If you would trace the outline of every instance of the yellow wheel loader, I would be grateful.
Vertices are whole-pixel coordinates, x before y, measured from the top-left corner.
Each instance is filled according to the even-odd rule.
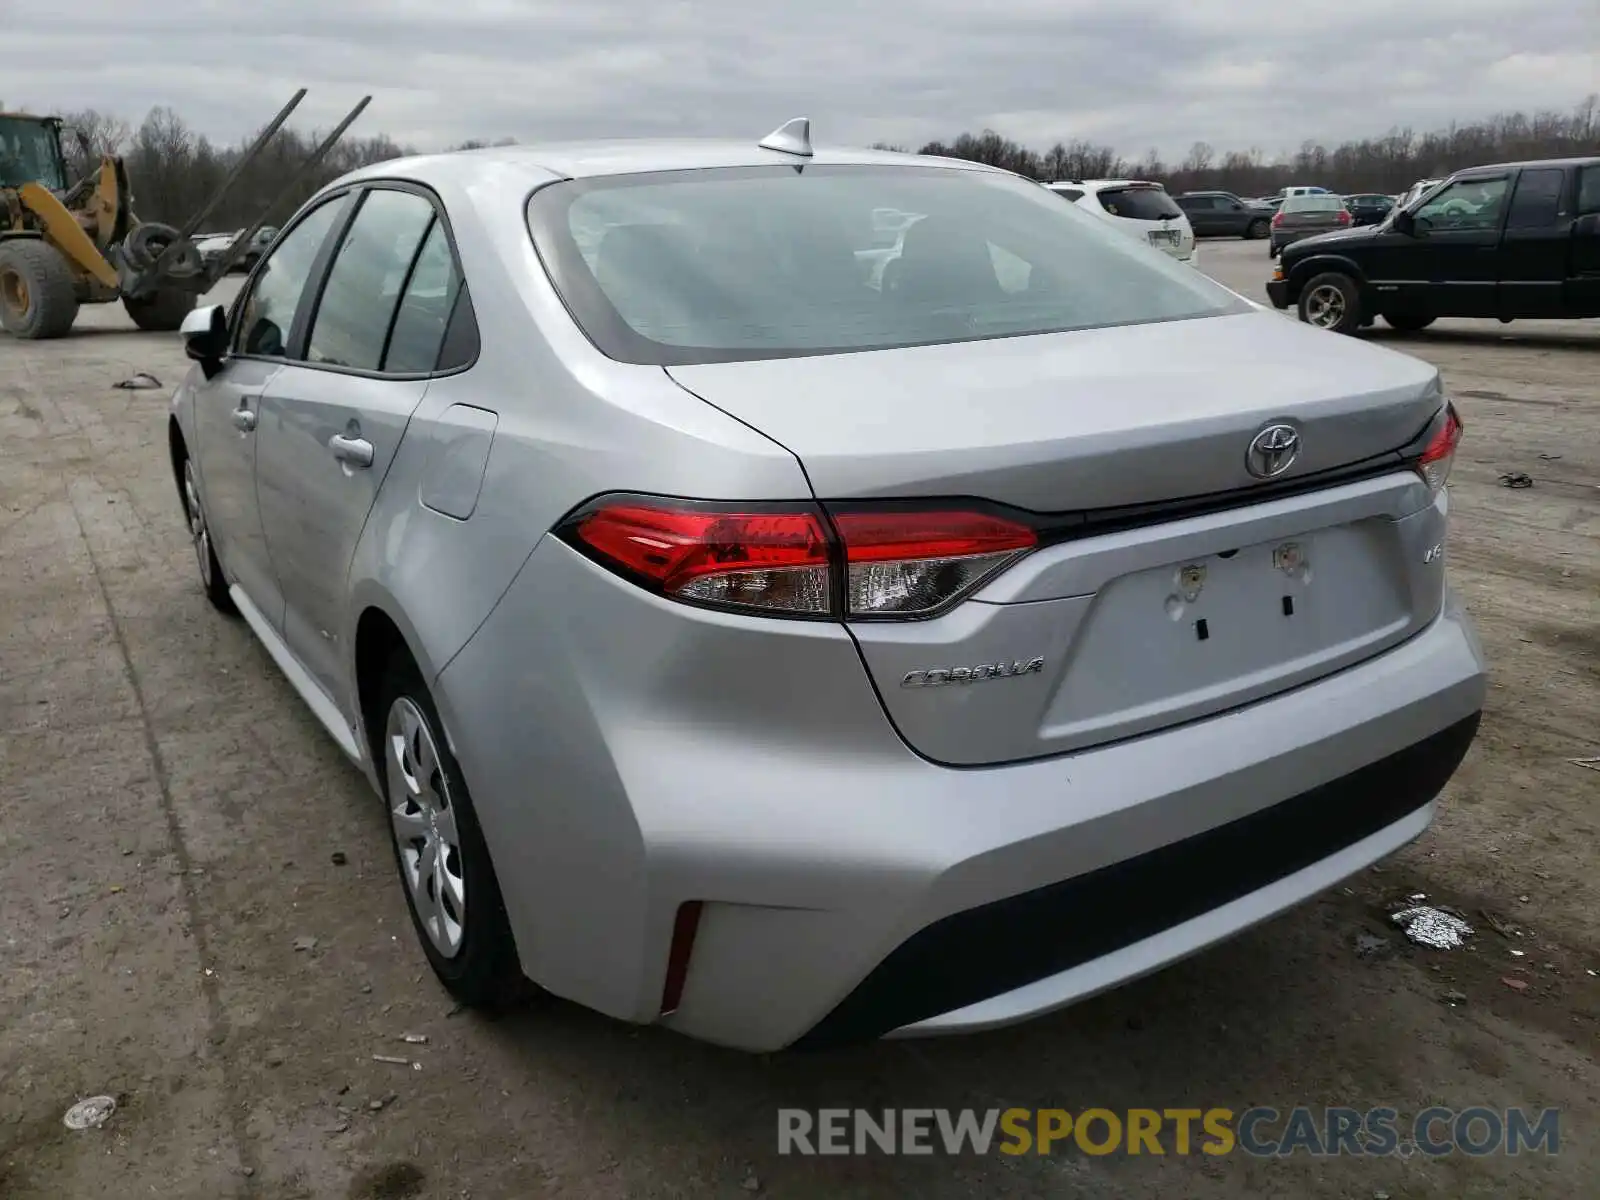
[[[364,97],[297,170],[255,223],[238,235],[226,252],[207,264],[192,241],[196,231],[307,94],[301,88],[244,153],[211,199],[180,228],[138,220],[126,169],[120,157],[106,155],[90,176],[69,184],[61,142],[61,119],[0,112],[0,329],[26,339],[61,337],[70,331],[81,304],[120,301],[139,329],[176,331],[198,297],[208,291],[248,249],[266,217],[321,160],[371,101]]]

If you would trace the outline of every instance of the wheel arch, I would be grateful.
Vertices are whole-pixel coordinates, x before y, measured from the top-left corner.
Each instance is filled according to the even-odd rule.
[[[1369,285],[1364,272],[1354,260],[1338,254],[1315,254],[1295,262],[1285,274],[1288,285],[1289,301],[1291,305],[1297,303],[1301,291],[1309,280],[1325,272],[1335,272],[1350,276],[1356,283],[1364,304],[1369,294]]]

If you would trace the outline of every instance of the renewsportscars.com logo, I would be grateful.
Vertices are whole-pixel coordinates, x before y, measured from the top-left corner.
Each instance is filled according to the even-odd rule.
[[[777,1116],[779,1154],[825,1155],[1048,1154],[1074,1149],[1088,1155],[1226,1155],[1241,1151],[1254,1157],[1399,1156],[1559,1154],[1560,1109],[1511,1109],[1430,1107],[1405,1120],[1395,1108],[1296,1107],[1285,1112],[1260,1105],[1239,1112],[1223,1107],[1109,1110],[1025,1109],[780,1109]]]

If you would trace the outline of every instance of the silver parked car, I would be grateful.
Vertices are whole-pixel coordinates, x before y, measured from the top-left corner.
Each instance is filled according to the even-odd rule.
[[[378,163],[330,184],[291,220],[232,308],[197,310],[183,332],[196,367],[173,398],[169,448],[205,591],[218,609],[237,610],[387,806],[400,881],[432,969],[463,1002],[491,1004],[518,975],[601,1012],[750,1050],[997,1026],[1048,1011],[1197,951],[1314,895],[1419,836],[1474,735],[1486,685],[1478,641],[1445,583],[1446,481],[1461,426],[1432,366],[1280,319],[1032,183],[981,165],[879,152],[813,151],[802,123],[761,142],[510,147]],[[859,256],[885,241],[884,211],[897,212],[893,260]]]

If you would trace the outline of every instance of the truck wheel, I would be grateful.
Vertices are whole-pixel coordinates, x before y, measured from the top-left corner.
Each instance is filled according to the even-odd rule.
[[[1348,276],[1337,272],[1326,272],[1311,279],[1301,291],[1298,304],[1299,320],[1317,327],[1339,333],[1352,334],[1361,326],[1362,319],[1359,290],[1355,281]]]
[[[1413,332],[1422,330],[1433,323],[1435,317],[1416,314],[1398,313],[1387,313],[1383,314],[1385,322],[1394,329],[1404,332]]]
[[[1270,228],[1269,222],[1264,218],[1250,221],[1243,236],[1248,240],[1259,240],[1268,236]]]
[[[73,276],[67,261],[54,247],[43,241],[29,238],[0,242],[0,326],[18,337],[37,340],[64,336],[71,330],[79,307]]]
[[[123,296],[123,306],[139,329],[146,331],[175,331],[179,329],[183,320],[194,309],[195,295],[191,292],[179,289],[163,288],[137,299]]]

